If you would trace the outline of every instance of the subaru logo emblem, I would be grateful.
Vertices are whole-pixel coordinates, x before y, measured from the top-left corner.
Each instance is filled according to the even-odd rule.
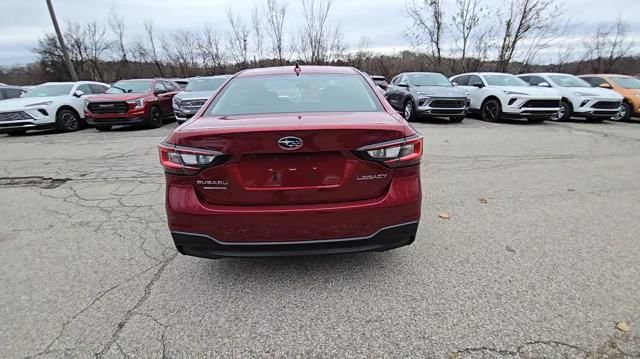
[[[301,139],[297,137],[290,136],[288,137],[284,137],[279,139],[278,141],[278,145],[281,149],[288,150],[296,150],[302,147],[303,143],[302,139]]]

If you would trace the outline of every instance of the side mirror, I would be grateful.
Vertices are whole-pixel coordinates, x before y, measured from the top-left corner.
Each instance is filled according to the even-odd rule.
[[[399,83],[398,86],[401,87],[408,88],[409,86],[409,84],[407,83]]]
[[[605,82],[605,83],[600,84],[599,87],[602,88],[608,89],[612,89],[612,86],[608,83]]]
[[[541,87],[545,87],[549,88],[551,87],[549,83],[547,82],[541,82],[536,86]]]
[[[458,86],[458,83],[454,81],[452,83],[453,86]]]
[[[80,97],[84,95],[84,92],[79,90],[75,90],[77,91],[74,91],[73,96],[80,98]]]
[[[478,88],[483,88],[484,86],[485,85],[481,82],[476,82],[470,85]]]

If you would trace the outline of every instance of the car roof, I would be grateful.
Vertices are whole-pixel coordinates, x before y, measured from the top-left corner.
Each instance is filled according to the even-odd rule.
[[[125,81],[152,81],[163,80],[167,81],[169,79],[157,78],[136,78],[134,79],[121,79],[114,82]]]
[[[540,72],[536,73],[526,73],[516,75],[518,76],[540,76],[559,75],[566,75],[575,76],[575,75],[568,73],[564,73],[546,72]]]
[[[626,77],[633,78],[633,76],[620,74],[583,74],[578,76],[589,76],[606,77]]]
[[[232,76],[233,75],[229,75],[225,74],[224,75],[220,75],[202,76],[198,76],[189,78],[188,80],[200,79],[217,78],[228,78]]]
[[[442,75],[442,73],[430,71],[414,71],[410,72],[405,72],[401,74],[405,74],[408,75],[413,74],[438,74]]]
[[[360,72],[353,67],[333,66],[304,65],[300,67],[300,75],[309,74],[360,74]],[[284,66],[259,68],[244,70],[236,74],[236,77],[246,77],[266,75],[294,74],[294,64],[289,66]]]
[[[66,85],[85,84],[105,84],[100,82],[94,81],[81,81],[73,82],[69,81],[67,82],[45,82],[38,85],[34,85],[34,86],[45,85]]]

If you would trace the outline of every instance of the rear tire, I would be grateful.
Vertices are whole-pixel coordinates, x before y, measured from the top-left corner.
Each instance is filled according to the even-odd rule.
[[[148,119],[144,122],[147,122],[145,123],[148,128],[158,128],[162,127],[164,123],[163,122],[160,112],[159,108],[157,106],[153,106],[150,110]]]
[[[80,120],[78,114],[74,111],[67,108],[63,108],[57,112],[56,117],[56,129],[61,132],[71,132],[76,131],[80,129]]]
[[[619,113],[611,119],[615,121],[621,122],[625,122],[630,120],[632,116],[632,111],[631,107],[628,103],[624,102],[622,102]]]
[[[482,120],[490,122],[500,122],[502,118],[502,113],[501,106],[498,100],[491,99],[484,102],[481,108],[481,113],[480,115]]]
[[[403,110],[403,117],[404,117],[406,121],[411,122],[415,120],[415,108],[414,104],[412,100],[407,100],[404,105]]]
[[[457,116],[453,117],[450,117],[450,122],[454,123],[458,123],[462,122],[465,118],[465,116]]]
[[[111,130],[112,126],[110,125],[96,125],[94,126],[97,130],[102,132]]]

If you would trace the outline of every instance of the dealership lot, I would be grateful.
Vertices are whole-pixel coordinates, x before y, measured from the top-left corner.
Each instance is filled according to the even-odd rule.
[[[425,136],[423,216],[415,245],[390,252],[328,257],[207,260],[177,255],[165,223],[163,177],[155,146],[176,126],[172,123],[155,130],[117,129],[103,134],[91,129],[66,134],[36,133],[18,137],[0,137],[0,283],[0,351],[3,357],[143,356],[189,357],[198,352],[210,356],[414,356],[472,358],[640,356],[640,181],[640,123],[488,123],[468,119],[460,124],[425,122],[414,124]],[[627,332],[615,328],[622,320],[631,326]]]

